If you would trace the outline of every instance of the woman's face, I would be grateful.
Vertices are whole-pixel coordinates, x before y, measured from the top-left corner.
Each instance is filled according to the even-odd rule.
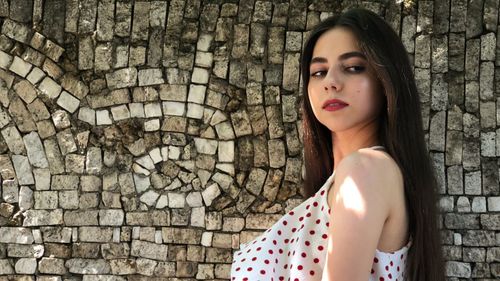
[[[342,27],[336,27],[325,32],[318,39],[314,47],[310,67],[310,75],[308,85],[308,94],[311,106],[316,118],[333,132],[337,132],[356,127],[361,128],[370,123],[376,121],[383,103],[383,97],[382,88],[373,70],[369,65],[357,44],[357,39],[351,31]],[[332,99],[339,99],[348,104],[340,109],[332,111],[332,107],[324,107],[324,103]]]

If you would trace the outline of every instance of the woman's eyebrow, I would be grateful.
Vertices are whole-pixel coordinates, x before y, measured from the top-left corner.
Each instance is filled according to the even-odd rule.
[[[343,54],[338,57],[339,60],[345,60],[352,57],[358,57],[366,60],[366,56],[362,53],[357,51],[351,51],[353,52],[348,52]],[[327,61],[327,59],[323,57],[313,57],[310,64],[319,63],[326,63]]]

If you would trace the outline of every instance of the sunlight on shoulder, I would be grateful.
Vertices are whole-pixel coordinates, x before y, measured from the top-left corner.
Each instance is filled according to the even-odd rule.
[[[336,204],[342,204],[346,210],[351,210],[359,217],[363,217],[366,212],[366,203],[364,199],[359,191],[358,187],[354,180],[350,177],[346,177],[342,183],[339,191],[336,195],[335,200]]]

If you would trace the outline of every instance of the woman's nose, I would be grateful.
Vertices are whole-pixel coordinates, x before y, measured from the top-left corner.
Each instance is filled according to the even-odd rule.
[[[330,89],[334,89],[338,92],[341,88],[341,84],[339,81],[338,77],[336,77],[333,73],[329,73],[327,79],[325,79],[325,83],[324,87],[325,91],[328,91]]]

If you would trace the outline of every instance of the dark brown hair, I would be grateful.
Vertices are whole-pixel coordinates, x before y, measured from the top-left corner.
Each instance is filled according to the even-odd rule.
[[[303,192],[307,198],[312,196],[324,183],[332,173],[333,159],[331,131],[317,120],[311,108],[307,92],[310,74],[309,69],[313,51],[317,39],[326,31],[335,27],[345,27],[355,35],[362,51],[366,56],[369,64],[375,71],[385,93],[384,110],[380,112],[378,137],[380,141],[399,166],[403,175],[406,205],[409,212],[409,233],[413,241],[409,250],[406,271],[406,280],[417,281],[444,281],[444,263],[440,235],[438,225],[437,190],[438,186],[434,169],[426,145],[422,123],[420,99],[407,53],[400,39],[391,26],[375,13],[362,8],[353,8],[342,14],[330,17],[319,23],[310,32],[301,56],[301,73],[303,81],[303,96],[301,108],[302,112],[305,173]]]

